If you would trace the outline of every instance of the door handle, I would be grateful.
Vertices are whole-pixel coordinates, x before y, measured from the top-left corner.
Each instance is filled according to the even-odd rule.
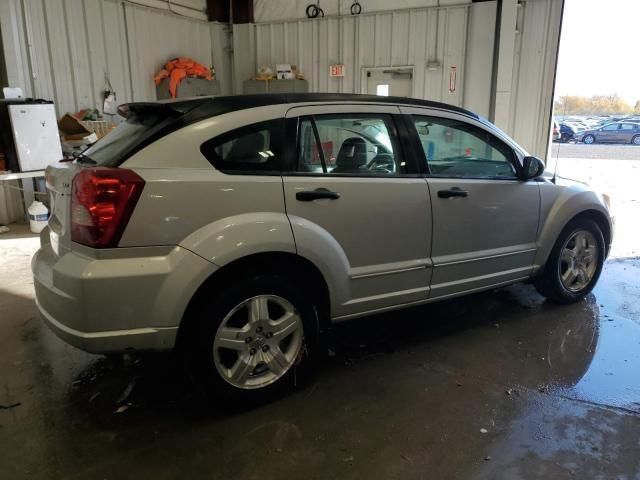
[[[334,200],[340,198],[340,194],[338,192],[334,192],[324,188],[319,188],[312,191],[301,191],[296,193],[296,199],[300,201],[304,201],[309,202],[318,199],[329,199]]]
[[[459,187],[452,187],[451,189],[447,190],[442,190],[438,191],[438,197],[441,198],[464,197],[468,197],[468,191],[460,189]]]

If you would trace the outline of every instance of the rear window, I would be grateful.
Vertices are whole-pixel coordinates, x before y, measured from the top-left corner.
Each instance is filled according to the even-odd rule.
[[[83,156],[93,160],[97,165],[104,166],[116,166],[120,164],[125,156],[150,137],[160,128],[170,121],[166,115],[147,115],[143,116],[134,116],[121,123],[112,131],[102,138],[87,150],[83,152]]]

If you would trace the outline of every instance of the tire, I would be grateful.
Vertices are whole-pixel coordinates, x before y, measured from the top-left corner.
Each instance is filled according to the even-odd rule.
[[[232,282],[226,287],[203,297],[191,312],[191,318],[186,319],[188,331],[183,346],[187,367],[197,386],[213,399],[229,406],[243,406],[264,403],[311,378],[315,368],[318,347],[319,325],[317,310],[311,301],[295,283],[282,275],[268,273],[240,279]]]
[[[632,138],[631,143],[634,145],[640,145],[640,135],[636,135]]]
[[[571,221],[561,232],[550,254],[541,276],[534,281],[534,285],[540,294],[557,303],[566,304],[578,302],[591,292],[598,280],[602,270],[606,254],[604,237],[600,228],[594,221],[586,218],[579,218]],[[591,254],[595,257],[590,263],[585,260],[589,257],[589,249],[593,249]],[[581,246],[581,239],[585,239],[585,247]]]
[[[584,144],[594,144],[595,142],[595,137],[592,135],[586,135],[582,140]]]
[[[562,134],[560,140],[559,138],[560,143],[568,143],[571,139],[572,138],[568,135],[566,134]]]

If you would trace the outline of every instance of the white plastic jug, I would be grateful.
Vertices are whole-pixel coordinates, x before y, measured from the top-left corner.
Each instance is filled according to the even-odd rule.
[[[28,209],[29,220],[30,224],[30,230],[34,233],[40,233],[47,225],[49,216],[49,212],[47,208],[43,203],[38,201],[34,201]]]

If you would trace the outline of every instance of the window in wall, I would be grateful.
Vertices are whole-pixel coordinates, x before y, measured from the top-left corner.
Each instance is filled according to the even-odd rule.
[[[394,175],[406,173],[406,165],[401,161],[395,137],[391,116],[387,115],[374,116],[364,115],[323,115],[301,118],[300,122],[298,144],[298,172],[337,174],[368,175]]]
[[[506,144],[488,132],[478,127],[458,120],[443,118],[423,116],[414,116],[413,119],[429,170],[432,176],[442,177],[479,178],[516,178],[513,150]]]
[[[376,95],[381,96],[389,96],[389,85],[387,84],[378,84],[376,88]]]

